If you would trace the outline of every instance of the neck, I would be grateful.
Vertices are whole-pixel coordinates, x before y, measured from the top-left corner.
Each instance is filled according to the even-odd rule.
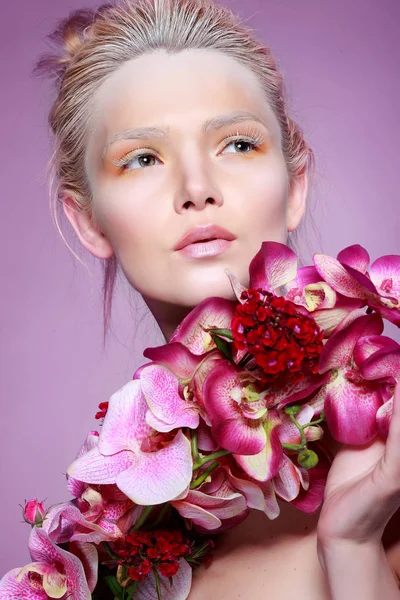
[[[169,343],[171,337],[177,327],[186,316],[192,311],[194,307],[189,307],[174,305],[149,298],[143,297],[144,301],[153,315],[158,324],[165,339],[166,343]]]

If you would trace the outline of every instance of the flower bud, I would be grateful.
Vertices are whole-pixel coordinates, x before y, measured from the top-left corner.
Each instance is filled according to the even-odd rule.
[[[298,455],[297,460],[299,465],[304,468],[309,469],[313,468],[317,465],[319,461],[318,456],[314,451],[307,448],[304,448]]]
[[[27,502],[25,500],[25,506],[21,508],[23,508],[23,517],[25,521],[33,526],[41,527],[43,522],[44,517],[46,512],[43,505],[43,502],[40,502],[36,499],[32,499]]]

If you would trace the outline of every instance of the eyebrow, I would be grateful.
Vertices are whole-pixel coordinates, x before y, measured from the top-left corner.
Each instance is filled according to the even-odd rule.
[[[113,134],[107,142],[102,152],[102,159],[111,145],[116,141],[124,139],[142,139],[147,138],[167,139],[169,136],[169,128],[157,127],[141,127],[133,129],[129,129]],[[202,127],[202,132],[205,133],[212,130],[218,130],[226,126],[241,122],[248,120],[253,120],[262,124],[268,130],[270,130],[265,120],[257,115],[247,111],[237,111],[232,113],[211,118],[204,123]]]

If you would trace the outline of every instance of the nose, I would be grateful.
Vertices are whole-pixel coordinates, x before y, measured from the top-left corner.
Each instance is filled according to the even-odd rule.
[[[181,173],[177,176],[178,186],[175,192],[174,205],[175,211],[180,214],[190,209],[200,211],[204,209],[209,204],[219,207],[223,205],[223,196],[221,191],[213,179],[212,174],[212,168],[206,161],[201,164],[194,167],[193,163],[185,168],[180,164]]]

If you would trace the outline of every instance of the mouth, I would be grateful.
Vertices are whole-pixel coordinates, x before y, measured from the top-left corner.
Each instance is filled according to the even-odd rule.
[[[198,246],[216,243],[219,241],[231,242],[236,239],[236,236],[231,232],[226,229],[214,224],[208,225],[200,225],[192,228],[187,231],[175,246],[174,250],[179,251],[189,246]]]
[[[233,233],[226,229],[217,225],[212,224],[195,226],[187,231],[173,249],[183,255],[193,258],[205,258],[219,255],[229,248],[232,244],[236,237]]]

